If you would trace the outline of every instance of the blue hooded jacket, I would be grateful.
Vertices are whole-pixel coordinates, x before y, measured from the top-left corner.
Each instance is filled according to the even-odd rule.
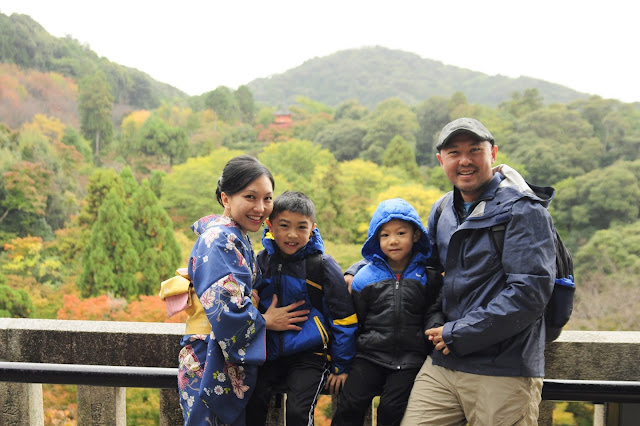
[[[362,248],[362,255],[369,263],[357,272],[352,282],[352,295],[358,318],[357,356],[391,369],[420,368],[429,351],[429,347],[424,335],[425,313],[433,301],[428,298],[426,268],[430,250],[428,235],[416,210],[407,201],[397,198],[380,202],[371,220],[367,239]],[[394,272],[387,262],[380,247],[378,233],[381,226],[393,219],[404,220],[414,225],[421,233],[420,239],[413,245],[413,256],[398,281]]]
[[[433,206],[429,219],[430,236],[445,271],[443,289],[443,308],[445,319],[443,338],[451,353],[446,355],[434,350],[432,355],[434,364],[454,370],[477,374],[499,376],[544,377],[545,331],[543,313],[553,289],[556,268],[553,224],[547,208],[554,194],[552,187],[538,187],[527,183],[515,170],[503,165],[494,169],[494,175],[481,196],[471,205],[469,217],[461,221],[455,207],[460,201],[460,193],[454,189],[454,196],[444,197]],[[505,225],[503,250],[499,252],[493,240],[492,227]],[[437,208],[445,197],[449,200],[444,206],[437,224],[433,223]]]
[[[266,228],[262,242],[265,249],[258,254],[258,264],[262,274],[262,282],[256,287],[260,298],[259,306],[261,312],[265,313],[272,301],[273,293],[278,295],[278,307],[285,306],[300,300],[307,302],[297,309],[310,309],[308,319],[300,325],[303,329],[299,331],[267,331],[267,360],[273,360],[286,356],[307,352],[326,353],[331,360],[331,373],[337,374],[348,373],[355,353],[355,334],[357,327],[357,320],[349,292],[340,267],[330,255],[324,253],[324,244],[319,231],[316,227],[308,243],[291,256],[282,256],[270,232]],[[321,311],[313,306],[308,291],[305,257],[316,253],[322,253],[322,265],[325,282],[321,283],[323,295],[323,305]]]

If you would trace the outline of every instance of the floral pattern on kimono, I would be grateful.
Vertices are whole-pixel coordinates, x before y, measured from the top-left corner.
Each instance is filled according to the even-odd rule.
[[[179,373],[178,382],[181,402],[186,424],[232,424],[240,418],[255,386],[258,366],[264,363],[266,357],[265,320],[251,302],[252,287],[259,275],[256,265],[255,256],[250,241],[230,218],[223,216],[208,216],[195,223],[192,228],[199,237],[191,252],[188,274],[211,326],[211,333],[207,335],[187,335],[182,340],[183,347],[179,356]]]

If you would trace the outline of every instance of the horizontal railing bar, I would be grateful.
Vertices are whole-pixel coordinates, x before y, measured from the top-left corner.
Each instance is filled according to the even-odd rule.
[[[122,366],[35,363],[12,362],[0,362],[0,382],[42,383],[53,384],[84,385],[119,387],[162,388],[168,389],[177,387],[177,368]]]
[[[15,362],[0,362],[0,382],[39,383],[102,386],[175,389],[177,385],[177,368],[64,364],[33,363]],[[545,379],[542,394],[542,400],[624,403],[640,403],[640,381],[610,381]]]
[[[605,381],[583,380],[567,380],[545,379],[542,394],[542,399],[546,400],[565,401],[586,401],[598,403],[610,402],[611,403],[640,403],[640,381]]]

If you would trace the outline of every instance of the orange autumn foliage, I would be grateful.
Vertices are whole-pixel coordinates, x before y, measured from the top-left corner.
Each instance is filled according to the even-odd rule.
[[[331,422],[331,395],[320,395],[314,411],[314,422],[316,426],[330,426]]]
[[[64,295],[63,307],[58,310],[56,319],[83,320],[145,322],[161,322],[182,323],[186,321],[186,313],[182,312],[168,319],[164,303],[158,296],[140,296],[137,300],[127,303],[125,299],[114,298],[104,295],[85,299],[81,299],[75,295]]]

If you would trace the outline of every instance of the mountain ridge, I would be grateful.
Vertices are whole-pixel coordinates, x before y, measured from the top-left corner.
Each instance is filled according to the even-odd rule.
[[[414,53],[380,46],[365,47],[342,50],[323,57],[314,57],[285,72],[253,80],[247,84],[257,101],[277,105],[284,101],[289,104],[295,102],[295,96],[302,95],[333,106],[351,98],[358,99],[363,105],[372,108],[382,101],[391,97],[397,97],[412,105],[423,101],[432,96],[450,97],[454,92],[464,92],[470,102],[493,106],[509,98],[514,91],[536,88],[547,103],[564,103],[590,96],[564,86],[527,76],[515,78],[498,75],[492,76],[479,72],[451,65],[433,59],[423,58]]]
[[[546,103],[565,103],[589,96],[564,86],[527,76],[515,78],[498,75],[491,76],[480,72],[445,64],[438,60],[423,58],[412,52],[378,46],[368,46],[342,50],[325,56],[310,58],[298,66],[270,76],[255,79],[247,83],[256,101],[273,106],[287,106],[293,104],[297,96],[304,96],[333,107],[352,98],[371,109],[387,98],[399,98],[411,105],[415,105],[433,96],[449,97],[458,91],[464,93],[469,102],[493,107],[510,97],[513,92],[536,88]],[[101,69],[105,73],[114,93],[114,103],[137,108],[156,108],[163,100],[175,98],[185,99],[190,97],[175,86],[155,80],[146,73],[135,68],[126,67],[99,56],[87,46],[69,36],[60,38],[52,36],[37,22],[28,16],[14,13],[10,16],[0,13],[0,62],[13,63],[21,67],[56,72],[77,79]]]

